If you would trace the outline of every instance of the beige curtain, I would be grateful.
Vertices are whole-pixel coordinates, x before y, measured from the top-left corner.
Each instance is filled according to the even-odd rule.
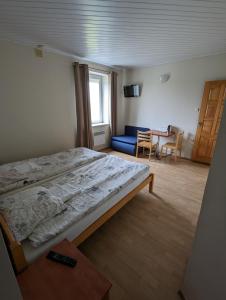
[[[112,136],[116,135],[117,133],[117,73],[113,71],[112,70],[111,77],[111,132]]]
[[[79,147],[86,147],[92,149],[94,144],[93,137],[92,129],[91,114],[90,104],[89,85],[89,72],[88,65],[84,64],[79,64],[77,61],[74,65],[75,92],[76,100],[77,123],[77,127],[76,146]]]

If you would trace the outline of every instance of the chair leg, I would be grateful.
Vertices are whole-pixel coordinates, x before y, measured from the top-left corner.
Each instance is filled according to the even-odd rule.
[[[176,163],[177,160],[177,150],[175,148],[174,153],[174,159]]]
[[[149,162],[151,159],[151,154],[152,148],[149,148]]]
[[[168,150],[165,146],[165,156],[167,159]]]
[[[138,149],[139,147],[137,145],[136,150],[136,157],[138,157]]]
[[[162,158],[162,154],[163,154],[164,147],[162,145],[160,153],[160,158]]]
[[[161,147],[160,154],[160,158],[162,158],[162,153],[163,147]]]

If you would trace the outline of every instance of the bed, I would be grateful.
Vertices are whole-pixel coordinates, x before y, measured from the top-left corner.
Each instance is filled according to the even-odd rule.
[[[0,221],[16,271],[20,272],[30,263],[53,246],[65,238],[77,245],[81,243],[137,194],[144,186],[149,185],[149,192],[152,192],[154,176],[150,171],[148,165],[132,162],[110,155],[83,148],[76,148],[55,154],[0,166]]]

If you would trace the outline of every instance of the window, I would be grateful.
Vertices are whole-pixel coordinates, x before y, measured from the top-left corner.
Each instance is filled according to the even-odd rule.
[[[103,123],[103,112],[102,93],[103,89],[102,84],[102,80],[101,76],[100,76],[92,74],[90,76],[89,86],[90,90],[90,97],[91,113],[92,123],[94,124],[99,123]]]
[[[91,72],[89,74],[89,82],[90,96],[91,116],[92,124],[104,123],[108,123],[108,75]]]

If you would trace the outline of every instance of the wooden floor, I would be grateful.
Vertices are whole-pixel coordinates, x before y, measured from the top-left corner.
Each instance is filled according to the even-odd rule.
[[[141,300],[145,299],[158,300],[171,300],[179,299],[177,292],[183,279],[186,263],[191,252],[192,242],[199,213],[204,189],[208,173],[208,167],[203,165],[180,159],[178,162],[163,159],[159,161],[154,161],[149,162],[152,172],[156,174],[154,189],[155,195],[149,194],[147,187],[79,247],[82,251],[113,284],[110,296],[110,300]],[[136,160],[136,158],[112,151],[112,154],[131,160]],[[137,161],[148,163],[147,158],[142,158]]]

